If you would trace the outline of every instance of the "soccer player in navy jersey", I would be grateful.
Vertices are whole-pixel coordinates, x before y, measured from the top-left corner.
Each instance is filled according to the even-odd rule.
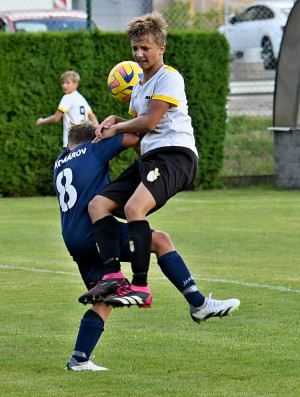
[[[103,280],[104,268],[94,240],[92,225],[88,212],[88,204],[95,194],[106,186],[109,181],[109,161],[114,157],[127,148],[136,145],[139,141],[139,137],[135,134],[125,133],[95,144],[91,142],[94,138],[97,125],[89,121],[70,127],[68,141],[68,148],[63,150],[55,162],[54,169],[54,184],[60,207],[62,231],[63,239],[70,254],[77,265],[88,292],[78,299],[82,303],[92,303],[93,305],[84,315],[81,322],[73,354],[66,366],[67,369],[75,371],[89,370],[94,371],[104,370],[107,368],[97,366],[90,360],[90,356],[98,341],[104,329],[104,324],[111,311],[111,307],[101,302],[105,296],[101,295],[103,288],[100,281]],[[166,233],[154,230],[152,234],[152,250],[157,256],[159,265],[165,275],[183,295],[189,304],[191,317],[194,321],[199,322],[214,313],[210,304],[207,300],[199,291],[189,271],[181,257],[174,248],[170,238]],[[129,235],[127,223],[120,222],[120,236],[118,241],[120,256],[120,261],[130,261]],[[201,306],[201,315],[196,314]]]

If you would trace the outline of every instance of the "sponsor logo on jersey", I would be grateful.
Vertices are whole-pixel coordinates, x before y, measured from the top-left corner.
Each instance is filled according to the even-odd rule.
[[[67,156],[60,160],[57,160],[55,163],[55,169],[59,168],[60,166],[73,159],[80,156],[85,154],[86,152],[86,148],[84,148],[68,154]]]
[[[145,99],[152,99],[153,94],[154,90],[154,86],[150,86],[152,87],[149,87],[147,94],[145,97]]]

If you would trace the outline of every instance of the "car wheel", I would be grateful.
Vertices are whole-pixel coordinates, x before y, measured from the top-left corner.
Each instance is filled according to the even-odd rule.
[[[275,69],[276,63],[276,59],[275,59],[273,51],[271,42],[268,37],[263,40],[262,47],[262,56],[263,60],[264,68],[268,70],[273,69]]]

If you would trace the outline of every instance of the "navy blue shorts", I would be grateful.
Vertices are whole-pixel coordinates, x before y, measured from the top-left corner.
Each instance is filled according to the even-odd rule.
[[[98,251],[96,245],[92,245],[88,250],[86,247],[82,250],[82,255],[73,255],[73,260],[77,263],[79,271],[84,282],[88,290],[92,288],[98,281],[102,279],[103,275],[103,264]],[[127,223],[120,222],[120,262],[130,262],[129,237],[128,227]]]

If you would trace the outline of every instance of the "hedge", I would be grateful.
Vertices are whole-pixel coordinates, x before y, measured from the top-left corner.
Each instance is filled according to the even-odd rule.
[[[128,106],[110,96],[106,83],[107,75],[113,66],[120,61],[132,59],[130,45],[124,33],[101,32],[97,31],[83,32],[58,32],[9,34],[0,32],[0,143],[3,151],[0,160],[0,196],[13,196],[54,195],[52,173],[54,161],[60,152],[62,143],[62,122],[36,127],[35,122],[38,117],[45,117],[54,113],[63,94],[61,87],[60,77],[63,72],[70,69],[76,70],[81,76],[79,90],[87,99],[100,121],[110,114],[117,114],[128,118]],[[222,166],[226,116],[226,99],[228,91],[229,67],[229,54],[227,42],[218,32],[196,32],[170,31],[168,35],[167,48],[164,59],[165,63],[179,70],[185,78],[186,90],[199,153],[199,168],[194,187],[202,186],[206,188],[213,187],[218,180]],[[116,177],[135,157],[134,151],[130,149],[114,160],[111,165],[112,177]]]

